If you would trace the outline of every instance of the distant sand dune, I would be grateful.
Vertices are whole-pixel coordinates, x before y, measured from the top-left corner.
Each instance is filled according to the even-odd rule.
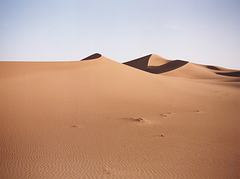
[[[195,79],[221,79],[226,81],[229,80],[231,81],[231,78],[225,78],[228,77],[240,77],[239,73],[240,72],[236,70],[232,70],[220,67],[213,66],[207,65],[202,65],[190,63],[186,62],[188,61],[178,60],[168,60],[157,55],[152,54],[154,55],[150,55],[142,57],[132,61],[126,62],[124,64],[144,71],[156,74],[160,74],[170,76],[181,77]],[[234,82],[237,79],[233,79]]]
[[[155,58],[155,62],[151,62],[153,61],[149,59],[153,58],[152,57],[152,55],[148,55],[150,56],[147,56],[140,58],[139,59],[124,63],[125,64],[130,66],[133,67],[146,71],[151,73],[158,74],[174,70],[181,67],[182,66],[188,63],[188,62],[180,60],[176,60],[167,62],[167,61],[161,59],[159,60],[166,62],[159,66],[155,66],[154,64],[156,64],[156,56]]]
[[[206,67],[212,70],[220,70],[221,72],[221,69],[217,67],[208,65]]]
[[[101,57],[102,55],[98,53],[96,53],[94,54],[89,56],[83,59],[82,60],[82,61],[87,60],[91,60],[96,59]]]
[[[143,70],[151,73],[158,74],[174,70],[188,63],[189,62],[179,60],[171,61],[165,59],[159,56],[155,55],[149,55],[138,59],[123,63],[129,66]]]
[[[240,77],[240,71],[235,71],[237,72],[225,72],[219,73],[221,72],[217,73],[216,74],[227,76],[236,77]]]

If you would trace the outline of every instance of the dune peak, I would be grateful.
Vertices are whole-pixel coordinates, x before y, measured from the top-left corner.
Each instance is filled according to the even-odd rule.
[[[171,60],[169,60],[160,56],[156,54],[151,54],[148,61],[148,66],[159,66],[165,64]]]
[[[88,60],[98,59],[99,58],[103,56],[99,53],[95,53],[91,55],[81,60],[81,61]]]
[[[177,69],[187,64],[188,62],[189,61],[177,60],[169,60],[162,57],[158,55],[154,54],[151,54],[146,56],[127,62],[124,63],[124,64],[141,70],[155,74],[158,74],[163,73]]]

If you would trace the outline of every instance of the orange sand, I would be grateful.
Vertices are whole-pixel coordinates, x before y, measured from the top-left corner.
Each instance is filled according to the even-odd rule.
[[[151,55],[123,64],[117,63],[98,54],[95,54],[81,61],[75,62],[0,62],[0,179],[11,178],[22,179],[33,178],[131,178],[211,178],[221,179],[240,178],[240,84],[239,71],[217,67],[194,64],[189,62],[168,60],[155,55]]]

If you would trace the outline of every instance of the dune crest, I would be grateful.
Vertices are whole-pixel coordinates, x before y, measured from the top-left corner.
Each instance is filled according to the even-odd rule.
[[[156,74],[158,74],[174,70],[188,63],[188,62],[180,60],[173,60],[175,61],[168,60],[157,55],[153,54],[152,54],[127,62],[124,63],[124,64],[141,70]]]
[[[151,56],[149,58],[148,62],[148,66],[158,66],[163,65],[171,61],[172,60],[169,60],[160,56],[155,54],[151,54]]]
[[[81,61],[90,60],[97,59],[101,57],[102,57],[102,55],[98,53],[95,53],[91,55],[81,60]]]
[[[123,63],[124,64],[150,73],[157,74],[165,75],[175,77],[180,77],[194,79],[216,79],[228,81],[236,81],[236,79],[228,78],[231,77],[240,77],[239,73],[240,71],[236,70],[232,70],[220,67],[208,65],[202,65],[191,63],[187,61],[181,60],[168,60],[157,55],[153,54],[149,55],[133,60]]]
[[[240,71],[237,71],[233,72],[223,72],[219,73],[221,72],[215,73],[217,74],[226,76],[235,77],[240,77]]]

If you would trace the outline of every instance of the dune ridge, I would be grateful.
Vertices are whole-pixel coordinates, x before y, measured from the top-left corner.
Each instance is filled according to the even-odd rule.
[[[188,63],[188,62],[180,60],[176,60],[172,61],[165,59],[157,55],[153,54],[152,54],[128,62],[122,63],[129,66],[146,71],[151,73],[158,74],[174,70]]]
[[[182,60],[168,60],[157,55],[149,55],[140,58],[123,63],[124,64],[144,71],[156,74],[160,74],[170,76],[176,77],[180,77],[194,79],[214,79],[229,80],[232,78],[226,78],[227,76],[230,77],[239,77],[239,70],[234,70],[208,65],[201,65],[192,63]]]
[[[221,72],[217,73],[216,74],[227,76],[236,77],[240,77],[240,71],[236,71],[234,72],[225,72],[219,73]]]
[[[0,62],[0,163],[0,178],[133,178],[214,178],[218,179],[229,178],[240,178],[240,171],[239,134],[240,82],[223,81],[240,78],[215,74],[218,70],[195,64],[189,62],[172,70],[158,74],[116,62],[99,54],[94,54],[79,61],[69,62]],[[172,62],[173,66],[176,62],[164,59],[156,55],[149,55],[139,59],[134,62],[145,68],[163,66]],[[198,80],[204,76],[208,80]],[[226,72],[226,68],[222,72]]]
[[[81,61],[90,60],[97,59],[101,57],[102,55],[98,53],[95,53],[91,55],[81,60]]]

